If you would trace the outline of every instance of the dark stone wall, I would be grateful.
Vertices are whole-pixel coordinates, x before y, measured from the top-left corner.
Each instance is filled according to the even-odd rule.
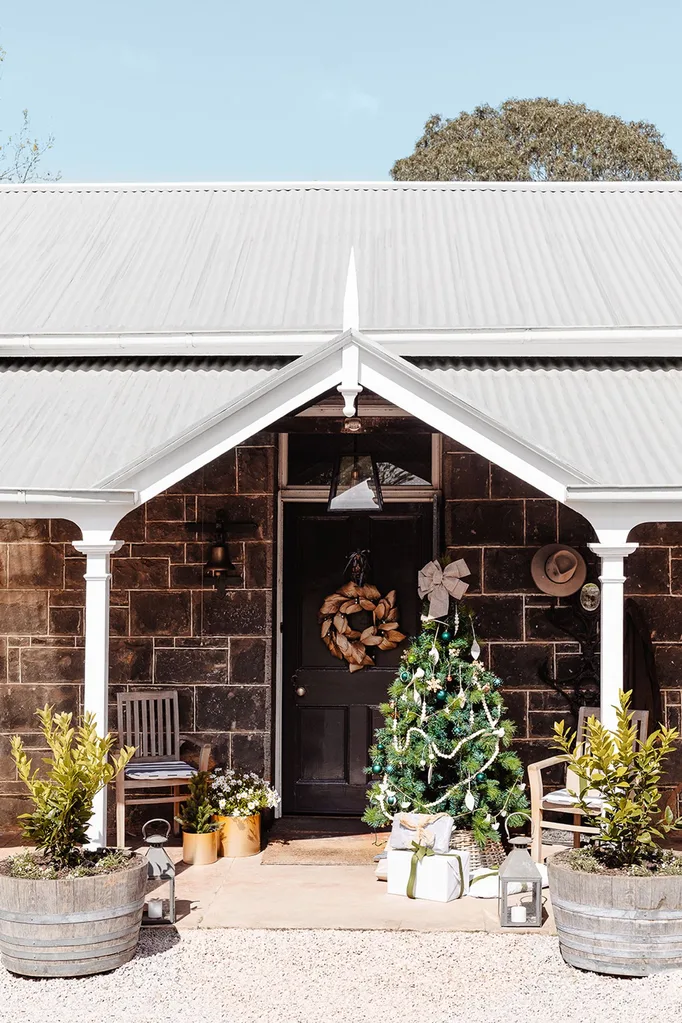
[[[466,602],[474,609],[487,662],[503,681],[507,707],[517,726],[517,747],[526,763],[555,753],[550,746],[553,722],[562,716],[570,719],[565,699],[541,679],[540,667],[547,664],[554,677],[565,678],[580,662],[580,646],[551,624],[545,612],[563,602],[538,592],[529,570],[534,553],[545,544],[562,541],[578,549],[588,563],[587,581],[597,581],[599,560],[586,546],[597,538],[587,520],[553,501],[496,466],[445,438],[444,455],[445,542],[452,557],[464,557],[472,571]],[[643,545],[625,561],[626,593],[637,598],[652,629],[666,724],[679,728],[682,722],[682,524],[654,523],[636,528],[629,538]]]
[[[178,688],[182,735],[195,745],[210,742],[214,762],[270,774],[271,762],[272,607],[276,461],[275,437],[263,434],[228,453],[123,519],[114,535],[125,544],[112,559],[110,671],[110,728],[116,728],[116,695],[120,690]],[[82,708],[84,593],[85,560],[70,543],[81,533],[68,521],[0,521],[0,828],[9,826],[25,808],[9,752],[10,735],[19,731],[37,759],[43,754],[34,711],[45,703],[78,713]],[[253,521],[257,525],[248,539],[229,541],[232,560],[242,568],[243,584],[229,589],[223,598],[204,584],[203,566],[208,554],[207,536],[188,526],[188,522],[214,522],[216,509],[225,509],[228,521]]]
[[[210,742],[214,761],[271,774],[273,594],[276,469],[276,437],[264,433],[226,454],[124,519],[115,534],[125,545],[112,559],[110,678],[110,727],[116,728],[115,698],[121,689],[178,688],[183,735],[196,744]],[[585,546],[594,536],[588,522],[476,455],[445,438],[443,474],[445,543],[452,556],[465,558],[472,572],[466,601],[475,610],[485,658],[503,680],[506,703],[518,729],[517,744],[526,762],[548,755],[553,722],[568,711],[565,701],[538,674],[543,663],[562,677],[578,663],[580,646],[552,627],[545,614],[557,601],[538,592],[529,573],[532,556],[542,545],[560,540],[578,548],[587,560],[589,580],[598,578],[597,558]],[[82,710],[84,559],[70,544],[79,532],[67,521],[0,521],[0,828],[7,828],[25,807],[9,753],[10,735],[21,732],[28,748],[41,755],[41,738],[36,729],[35,708],[49,702],[59,709]],[[651,624],[663,693],[666,724],[682,725],[682,524],[653,523],[637,528],[630,537],[643,545],[626,561],[627,592],[636,595]],[[214,522],[215,510],[224,508],[230,521],[255,521],[253,536],[229,543],[233,560],[243,568],[243,582],[222,597],[205,585],[202,569],[209,544],[188,522]]]

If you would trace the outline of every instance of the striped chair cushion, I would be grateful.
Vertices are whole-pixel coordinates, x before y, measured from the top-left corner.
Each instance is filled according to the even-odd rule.
[[[558,806],[565,806],[570,807],[575,805],[576,801],[575,797],[571,795],[567,788],[563,788],[547,794],[543,797],[543,806],[547,807],[547,804],[554,804]],[[587,798],[587,805],[592,809],[600,809],[604,802],[604,798],[595,794]]]
[[[130,780],[153,780],[170,779],[174,780],[189,779],[196,773],[195,769],[185,762],[179,761],[151,762],[146,764],[139,761],[128,765],[125,769],[125,779]]]

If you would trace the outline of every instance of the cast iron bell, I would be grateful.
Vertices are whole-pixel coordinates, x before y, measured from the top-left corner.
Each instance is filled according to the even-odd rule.
[[[241,572],[231,561],[224,534],[225,530],[224,517],[219,513],[216,518],[216,536],[210,547],[209,556],[204,568],[205,573],[213,579],[214,583],[220,594],[224,595],[228,582],[241,582]]]

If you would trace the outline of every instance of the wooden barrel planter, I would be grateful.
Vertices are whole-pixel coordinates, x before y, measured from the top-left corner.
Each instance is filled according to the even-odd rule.
[[[682,876],[653,876],[645,877],[592,874],[574,870],[551,857],[547,862],[551,899],[562,956],[572,966],[595,972],[624,976],[646,976],[667,970],[682,969]]]
[[[112,970],[127,962],[133,957],[138,940],[144,903],[148,864],[142,857],[135,857],[130,866],[112,873],[56,880],[31,880],[0,875],[0,954],[3,965],[13,973],[34,977],[68,977],[89,975]]]

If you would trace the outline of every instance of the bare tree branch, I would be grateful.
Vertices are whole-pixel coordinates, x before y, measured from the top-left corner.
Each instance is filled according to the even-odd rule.
[[[32,135],[28,110],[24,109],[22,113],[22,122],[19,129],[8,136],[4,142],[0,137],[0,182],[24,183],[36,180],[59,180],[61,175],[48,172],[40,173],[39,168],[40,161],[46,152],[54,147],[54,138],[51,134],[44,141]],[[0,64],[5,59],[5,52],[0,46]]]

